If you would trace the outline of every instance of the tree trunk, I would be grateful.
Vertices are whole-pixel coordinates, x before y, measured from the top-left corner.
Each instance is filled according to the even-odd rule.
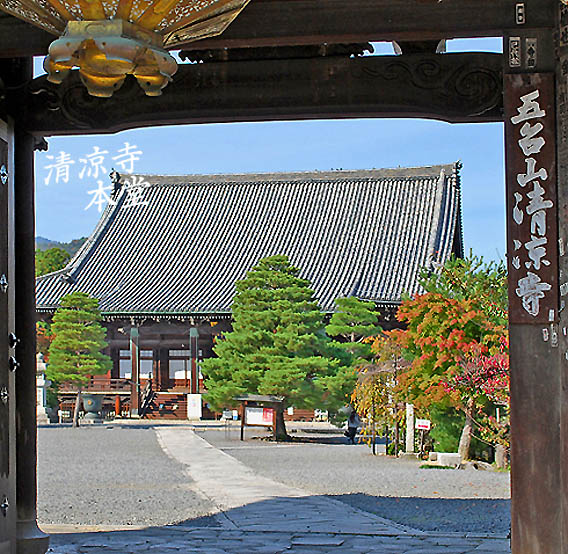
[[[79,425],[79,412],[81,400],[81,388],[79,388],[77,393],[74,411],[73,420],[73,427],[78,427]]]
[[[282,441],[288,439],[284,417],[284,406],[280,406],[276,408],[276,425],[274,431],[274,436],[277,441]]]
[[[374,397],[372,400],[372,416],[371,414],[372,420],[372,454],[376,456],[376,444],[375,446],[376,438],[376,432],[375,411],[375,406]]]
[[[458,452],[461,456],[462,460],[465,460],[469,458],[469,453],[473,429],[473,420],[472,416],[473,410],[473,400],[468,400],[468,402],[465,411],[466,416],[459,443]]]
[[[399,424],[396,411],[395,412],[395,417],[394,438],[394,456],[398,456],[399,448]]]

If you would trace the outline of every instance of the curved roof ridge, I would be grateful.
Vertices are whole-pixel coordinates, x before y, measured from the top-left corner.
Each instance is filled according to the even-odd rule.
[[[443,168],[449,175],[455,170],[456,162],[445,164],[438,164],[430,166],[400,167],[379,169],[327,170],[316,170],[281,172],[240,173],[226,173],[173,175],[157,174],[135,174],[135,176],[144,178],[150,186],[156,186],[200,184],[256,183],[263,184],[278,182],[308,182],[313,181],[318,182],[328,180],[335,182],[343,180],[394,180],[436,177]],[[133,176],[132,175],[121,175],[121,181]]]
[[[44,274],[36,277],[36,282],[44,279],[59,275],[59,274],[63,275],[66,274],[66,268],[72,258],[71,257],[68,263],[64,268],[47,273]]]
[[[102,236],[114,218],[122,204],[125,194],[126,187],[121,187],[114,198],[111,197],[112,201],[108,203],[103,212],[99,221],[90,235],[65,267],[66,273],[72,277],[75,272],[81,268],[89,254],[96,246]]]

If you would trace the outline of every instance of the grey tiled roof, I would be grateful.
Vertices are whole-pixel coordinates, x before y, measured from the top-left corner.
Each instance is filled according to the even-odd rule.
[[[419,292],[417,279],[420,268],[445,259],[453,252],[462,250],[459,173],[457,164],[426,167],[379,170],[268,174],[185,176],[145,176],[144,199],[148,204],[128,207],[127,187],[123,186],[116,198],[116,205],[107,207],[92,235],[64,269],[37,279],[37,306],[40,311],[55,310],[61,297],[78,289],[98,298],[105,315],[161,314],[165,316],[200,314],[221,314],[230,312],[235,283],[262,257],[285,253],[311,282],[322,310],[331,311],[335,297],[351,295],[384,303],[399,302],[403,292]]]

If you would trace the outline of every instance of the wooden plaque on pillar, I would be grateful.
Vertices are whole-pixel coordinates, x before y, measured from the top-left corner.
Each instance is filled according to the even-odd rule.
[[[511,324],[535,324],[544,325],[557,322],[559,312],[558,277],[558,241],[556,180],[554,74],[550,73],[505,75],[505,120],[507,141],[506,152],[507,180],[507,211],[509,291],[509,319]]]

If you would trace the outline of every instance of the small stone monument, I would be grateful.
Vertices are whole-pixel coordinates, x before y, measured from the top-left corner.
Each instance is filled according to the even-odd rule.
[[[413,404],[406,403],[406,430],[405,451],[400,453],[399,452],[399,456],[405,458],[418,458],[419,456],[415,451],[415,419],[414,408]]]
[[[406,430],[405,453],[408,454],[414,454],[415,450],[415,444],[414,446],[415,436],[415,429],[414,408],[413,404],[407,403],[406,406]]]
[[[46,366],[42,353],[38,353],[36,357],[36,377],[37,399],[37,424],[49,424],[50,421],[46,411],[47,402],[46,401],[46,389],[51,385],[51,381],[45,379],[45,374]]]

